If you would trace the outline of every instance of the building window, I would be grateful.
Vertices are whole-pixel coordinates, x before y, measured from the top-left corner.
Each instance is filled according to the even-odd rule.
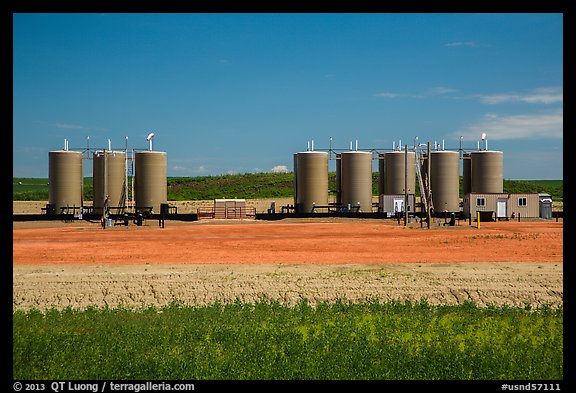
[[[518,198],[518,206],[527,206],[527,198],[525,197],[522,197]]]
[[[485,198],[477,198],[476,201],[476,206],[479,207],[484,207],[485,205]]]

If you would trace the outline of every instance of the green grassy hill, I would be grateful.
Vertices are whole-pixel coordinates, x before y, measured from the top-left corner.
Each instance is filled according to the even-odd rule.
[[[209,200],[219,198],[241,198],[245,199],[293,197],[294,192],[293,179],[293,173],[260,173],[258,174],[245,174],[195,177],[168,177],[168,200],[174,201],[181,200]],[[563,180],[503,180],[503,189],[504,193],[549,193],[555,201],[563,201]],[[13,200],[28,200],[39,201],[48,200],[48,178],[13,178]],[[84,200],[93,200],[92,178],[84,178]],[[373,175],[373,194],[378,195],[378,175],[376,171]],[[329,190],[335,190],[335,172],[330,172],[329,177]],[[419,188],[417,184],[416,193],[419,197]]]

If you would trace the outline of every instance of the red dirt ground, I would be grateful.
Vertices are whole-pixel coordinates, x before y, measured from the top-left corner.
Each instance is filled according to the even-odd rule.
[[[152,264],[273,264],[277,263],[296,264],[404,263],[501,262],[563,262],[563,223],[546,221],[530,222],[493,222],[481,223],[481,228],[465,223],[452,227],[434,226],[430,229],[420,228],[420,224],[405,227],[394,222],[370,220],[294,221],[285,220],[278,222],[262,222],[258,221],[226,222],[203,221],[191,223],[167,221],[165,228],[159,228],[156,221],[148,221],[145,226],[111,227],[104,230],[97,224],[82,223],[13,223],[13,265]]]

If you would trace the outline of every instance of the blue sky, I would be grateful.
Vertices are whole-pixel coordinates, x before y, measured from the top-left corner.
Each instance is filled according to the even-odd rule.
[[[48,151],[62,149],[66,138],[71,149],[90,147],[107,147],[109,138],[113,148],[124,149],[127,136],[129,148],[147,148],[146,136],[154,131],[154,150],[167,151],[167,176],[195,176],[292,170],[293,153],[305,150],[312,139],[317,149],[332,147],[344,149],[357,140],[359,150],[391,149],[393,145],[444,141],[445,149],[458,149],[461,136],[464,148],[475,149],[483,131],[487,134],[488,148],[504,152],[504,179],[563,179],[563,14],[427,14],[347,14],[343,13],[253,14],[44,14],[13,14],[13,177],[48,177]],[[91,163],[85,162],[85,176],[91,176]]]

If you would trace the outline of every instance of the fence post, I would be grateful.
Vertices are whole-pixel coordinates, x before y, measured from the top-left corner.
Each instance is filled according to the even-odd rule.
[[[480,229],[481,226],[480,221],[481,221],[480,218],[480,211],[477,211],[477,229]]]

